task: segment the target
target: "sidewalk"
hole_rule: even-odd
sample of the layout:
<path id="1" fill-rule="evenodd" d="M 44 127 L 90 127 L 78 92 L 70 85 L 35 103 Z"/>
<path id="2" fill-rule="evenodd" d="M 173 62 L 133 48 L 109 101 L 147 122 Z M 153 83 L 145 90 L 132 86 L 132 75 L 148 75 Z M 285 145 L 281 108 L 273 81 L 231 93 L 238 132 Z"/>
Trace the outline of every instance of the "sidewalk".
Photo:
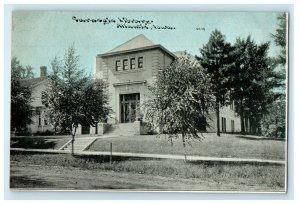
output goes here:
<path id="1" fill-rule="evenodd" d="M 269 164 L 286 165 L 286 161 L 280 160 L 265 160 L 261 159 L 241 158 L 229 158 L 213 157 L 195 156 L 191 155 L 187 155 L 187 159 L 188 161 L 199 162 L 203 161 L 206 162 L 219 162 L 240 163 L 262 164 Z M 158 154 L 150 154 L 140 153 L 116 152 L 112 152 L 112 156 L 126 157 L 141 158 L 165 159 L 184 160 L 184 155 L 180 155 Z M 15 148 L 11 148 L 10 151 L 28 152 L 47 153 L 68 154 L 71 152 L 69 151 L 62 150 L 40 149 L 31 149 Z M 95 156 L 99 155 L 100 156 L 109 156 L 111 152 L 105 152 L 83 151 L 75 151 L 76 156 L 77 155 L 87 155 Z"/>

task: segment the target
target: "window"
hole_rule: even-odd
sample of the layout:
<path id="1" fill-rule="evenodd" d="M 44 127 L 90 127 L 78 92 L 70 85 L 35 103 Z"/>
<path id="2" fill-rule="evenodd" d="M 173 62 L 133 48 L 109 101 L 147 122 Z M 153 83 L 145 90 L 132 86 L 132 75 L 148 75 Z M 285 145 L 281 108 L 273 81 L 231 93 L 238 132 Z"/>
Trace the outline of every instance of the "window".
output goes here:
<path id="1" fill-rule="evenodd" d="M 39 111 L 37 112 L 38 116 L 38 126 L 41 126 L 41 111 Z"/>
<path id="2" fill-rule="evenodd" d="M 138 68 L 143 68 L 143 57 L 139 57 L 138 60 Z"/>
<path id="3" fill-rule="evenodd" d="M 41 96 L 42 104 L 45 105 L 47 94 L 45 91 L 42 91 Z"/>
<path id="4" fill-rule="evenodd" d="M 222 117 L 222 132 L 226 132 L 226 118 Z"/>
<path id="5" fill-rule="evenodd" d="M 135 58 L 131 58 L 130 61 L 130 67 L 131 69 L 135 69 Z"/>
<path id="6" fill-rule="evenodd" d="M 234 110 L 234 103 L 235 102 L 231 101 L 230 106 L 230 110 Z"/>
<path id="7" fill-rule="evenodd" d="M 128 60 L 129 59 L 124 59 L 123 62 L 123 70 L 128 70 L 129 69 Z"/>
<path id="8" fill-rule="evenodd" d="M 231 120 L 231 132 L 235 132 L 235 129 L 234 120 Z"/>
<path id="9" fill-rule="evenodd" d="M 117 60 L 116 63 L 116 71 L 121 71 L 121 64 L 120 60 Z"/>
<path id="10" fill-rule="evenodd" d="M 48 122 L 45 118 L 44 120 L 44 125 L 47 126 L 48 124 Z"/>

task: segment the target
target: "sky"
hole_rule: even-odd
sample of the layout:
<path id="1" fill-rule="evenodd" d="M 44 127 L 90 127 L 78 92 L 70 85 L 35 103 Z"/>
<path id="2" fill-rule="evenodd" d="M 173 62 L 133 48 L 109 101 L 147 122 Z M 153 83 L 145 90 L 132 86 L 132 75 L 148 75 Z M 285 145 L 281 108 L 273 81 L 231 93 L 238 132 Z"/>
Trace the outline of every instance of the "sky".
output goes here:
<path id="1" fill-rule="evenodd" d="M 275 33 L 277 26 L 277 15 L 280 13 L 272 12 L 91 12 L 49 11 L 14 11 L 12 18 L 12 38 L 11 55 L 18 58 L 23 66 L 31 65 L 34 69 L 35 78 L 39 76 L 39 66 L 45 66 L 50 67 L 50 62 L 55 56 L 63 58 L 65 52 L 73 43 L 80 58 L 80 63 L 87 73 L 93 74 L 95 67 L 96 55 L 104 53 L 140 34 L 144 34 L 149 39 L 156 44 L 160 44 L 172 52 L 185 50 L 193 55 L 199 55 L 199 49 L 208 42 L 211 32 L 216 29 L 220 30 L 226 37 L 227 42 L 234 43 L 237 37 L 245 38 L 250 34 L 256 43 L 270 42 L 269 56 L 275 56 L 279 53 L 279 49 L 275 44 L 270 33 Z M 119 20 L 124 18 L 131 20 L 147 20 L 151 22 L 147 24 L 148 29 L 117 28 L 117 24 L 131 26 L 142 24 L 144 26 L 144 22 L 136 22 L 124 23 Z M 107 19 L 116 21 L 105 24 L 103 22 L 77 22 L 73 19 Z M 157 29 L 152 25 L 161 27 L 168 26 L 176 29 Z"/>

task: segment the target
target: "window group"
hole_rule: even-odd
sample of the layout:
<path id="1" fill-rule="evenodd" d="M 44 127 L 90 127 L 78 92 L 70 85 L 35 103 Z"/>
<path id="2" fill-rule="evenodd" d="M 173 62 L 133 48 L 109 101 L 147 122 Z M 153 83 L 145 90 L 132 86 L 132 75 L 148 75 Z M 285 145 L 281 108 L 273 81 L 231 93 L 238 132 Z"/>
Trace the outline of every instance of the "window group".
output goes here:
<path id="1" fill-rule="evenodd" d="M 115 67 L 117 72 L 120 71 L 122 71 L 133 70 L 137 68 L 139 69 L 143 68 L 143 57 L 138 57 L 137 60 L 137 64 L 136 62 L 136 58 L 124 59 L 123 60 L 121 65 L 121 60 L 116 60 L 116 67 Z"/>

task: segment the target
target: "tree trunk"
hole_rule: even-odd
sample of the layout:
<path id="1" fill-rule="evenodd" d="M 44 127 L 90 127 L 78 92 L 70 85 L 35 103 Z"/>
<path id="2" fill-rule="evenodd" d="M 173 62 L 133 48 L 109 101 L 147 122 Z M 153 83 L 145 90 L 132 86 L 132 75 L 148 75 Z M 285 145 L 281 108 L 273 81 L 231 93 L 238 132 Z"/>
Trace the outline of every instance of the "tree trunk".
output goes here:
<path id="1" fill-rule="evenodd" d="M 184 161 L 187 162 L 186 148 L 185 139 L 185 135 L 186 134 L 182 133 L 182 139 L 184 151 Z"/>
<path id="2" fill-rule="evenodd" d="M 220 136 L 220 114 L 219 105 L 219 101 L 217 98 L 216 104 L 216 108 L 215 106 L 216 111 L 217 125 L 217 136 Z"/>
<path id="3" fill-rule="evenodd" d="M 74 157 L 74 145 L 75 139 L 76 129 L 78 128 L 74 127 L 74 133 L 73 131 L 71 132 L 72 136 L 72 143 L 71 141 L 72 145 L 72 153 L 71 153 Z"/>
<path id="4" fill-rule="evenodd" d="M 240 103 L 239 112 L 241 124 L 241 133 L 244 134 L 245 134 L 245 124 L 244 115 L 243 104 L 242 106 L 243 101 L 241 98 Z"/>
<path id="5" fill-rule="evenodd" d="M 75 136 L 72 132 L 72 143 L 71 141 L 72 147 L 71 154 L 74 155 L 74 146 Z"/>
<path id="6" fill-rule="evenodd" d="M 248 127 L 248 133 L 253 134 L 255 134 L 253 128 L 253 118 L 248 118 L 248 124 L 249 122 Z"/>
<path id="7" fill-rule="evenodd" d="M 240 116 L 241 126 L 241 133 L 244 134 L 245 134 L 245 130 L 244 117 L 243 113 L 241 112 Z"/>

